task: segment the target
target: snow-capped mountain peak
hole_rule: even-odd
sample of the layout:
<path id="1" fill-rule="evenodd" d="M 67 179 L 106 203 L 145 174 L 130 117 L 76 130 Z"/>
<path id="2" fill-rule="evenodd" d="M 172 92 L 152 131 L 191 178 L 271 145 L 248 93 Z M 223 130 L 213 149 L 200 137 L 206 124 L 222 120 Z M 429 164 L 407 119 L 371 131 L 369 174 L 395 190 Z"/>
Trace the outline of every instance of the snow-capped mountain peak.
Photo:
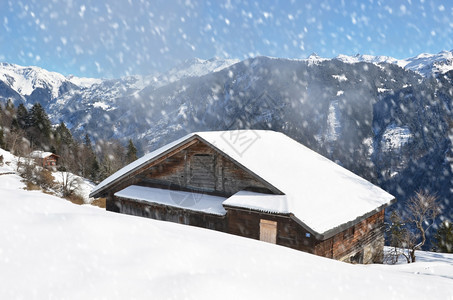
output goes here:
<path id="1" fill-rule="evenodd" d="M 32 66 L 25 67 L 13 64 L 5 63 L 0 63 L 0 80 L 7 84 L 20 95 L 27 96 L 31 95 L 36 88 L 48 88 L 51 92 L 54 98 L 58 97 L 60 85 L 67 80 L 64 76 L 58 73 L 48 71 L 38 67 Z"/>
<path id="2" fill-rule="evenodd" d="M 208 60 L 205 60 L 197 58 L 189 59 L 185 61 L 181 64 L 175 67 L 165 74 L 161 76 L 160 75 L 161 79 L 165 79 L 168 83 L 177 81 L 183 78 L 190 77 L 197 77 L 205 75 L 209 73 L 221 71 L 221 70 L 239 62 L 239 59 L 223 59 L 215 57 Z"/>
<path id="3" fill-rule="evenodd" d="M 309 65 L 317 64 L 326 60 L 327 60 L 326 58 L 322 58 L 314 52 L 308 56 L 306 60 L 308 61 Z"/>
<path id="4" fill-rule="evenodd" d="M 99 84 L 104 80 L 95 78 L 78 77 L 71 75 L 70 75 L 66 77 L 67 80 L 76 85 L 83 88 L 88 88 L 95 84 Z"/>
<path id="5" fill-rule="evenodd" d="M 341 61 L 345 63 L 355 63 L 364 62 L 376 64 L 385 63 L 401 65 L 401 61 L 395 58 L 387 56 L 377 56 L 361 54 L 357 54 L 353 56 L 351 56 L 340 54 L 334 59 Z"/>
<path id="6" fill-rule="evenodd" d="M 378 56 L 357 54 L 353 56 L 339 54 L 335 59 L 336 59 L 345 63 L 351 63 L 366 62 L 376 64 L 384 63 L 395 64 L 408 70 L 411 70 L 425 77 L 436 76 L 440 74 L 443 74 L 453 69 L 453 50 L 449 51 L 442 51 L 436 54 L 423 53 L 411 58 L 403 59 L 398 59 L 387 56 Z"/>
<path id="7" fill-rule="evenodd" d="M 436 54 L 432 54 L 424 53 L 418 55 L 414 57 L 403 60 L 405 68 L 416 72 L 420 74 L 425 77 L 434 76 L 438 75 L 443 74 L 453 69 L 453 50 L 449 51 L 442 51 Z"/>

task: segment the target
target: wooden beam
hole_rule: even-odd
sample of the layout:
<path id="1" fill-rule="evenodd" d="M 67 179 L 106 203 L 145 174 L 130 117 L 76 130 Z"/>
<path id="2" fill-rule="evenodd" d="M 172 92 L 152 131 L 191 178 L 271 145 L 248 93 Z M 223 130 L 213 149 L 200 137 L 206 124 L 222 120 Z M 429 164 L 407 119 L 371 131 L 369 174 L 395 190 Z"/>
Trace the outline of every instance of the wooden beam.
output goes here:
<path id="1" fill-rule="evenodd" d="M 199 142 L 197 138 L 193 138 L 193 139 L 176 148 L 148 162 L 144 163 L 141 167 L 123 175 L 119 177 L 115 180 L 109 184 L 108 184 L 96 193 L 98 197 L 104 195 L 107 189 L 111 189 L 117 185 L 134 177 L 138 174 L 151 167 L 159 163 L 181 151 Z"/>
<path id="2" fill-rule="evenodd" d="M 126 179 L 133 177 L 138 174 L 151 167 L 160 163 L 168 158 L 185 149 L 198 142 L 198 141 L 199 140 L 195 139 L 181 146 L 174 149 L 166 154 L 161 156 L 147 164 L 144 165 L 140 168 L 126 176 Z"/>

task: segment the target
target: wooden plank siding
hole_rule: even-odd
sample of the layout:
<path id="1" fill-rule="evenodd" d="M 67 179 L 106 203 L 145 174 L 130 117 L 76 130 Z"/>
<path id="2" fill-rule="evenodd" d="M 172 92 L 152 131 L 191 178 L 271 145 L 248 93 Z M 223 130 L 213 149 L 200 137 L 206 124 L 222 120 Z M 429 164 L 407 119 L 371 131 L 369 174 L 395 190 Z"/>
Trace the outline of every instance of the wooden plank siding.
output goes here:
<path id="1" fill-rule="evenodd" d="M 260 222 L 262 219 L 277 222 L 277 231 L 276 244 L 303 251 L 313 253 L 314 246 L 316 245 L 316 239 L 311 235 L 306 235 L 309 233 L 289 216 L 291 215 L 280 215 L 261 212 L 245 209 L 241 209 L 230 207 L 226 207 L 227 211 L 227 219 L 228 233 L 260 240 Z"/>
<path id="2" fill-rule="evenodd" d="M 42 159 L 42 166 L 45 167 L 53 167 L 57 165 L 58 158 L 59 156 L 52 154 L 53 155 L 49 155 L 49 156 Z"/>
<path id="3" fill-rule="evenodd" d="M 269 214 L 250 210 L 227 207 L 227 219 L 228 233 L 260 240 L 260 219 L 271 220 L 277 222 L 277 235 L 276 244 L 326 257 L 353 263 L 363 263 L 382 262 L 383 258 L 384 234 L 383 228 L 384 218 L 384 209 L 352 227 L 347 229 L 324 241 L 319 241 L 304 228 L 299 224 L 288 216 Z"/>
<path id="4" fill-rule="evenodd" d="M 343 261 L 354 263 L 362 263 L 383 262 L 384 232 L 384 217 L 385 211 L 382 210 L 353 226 L 345 230 L 326 240 L 319 243 L 315 246 L 315 254 Z"/>
<path id="5" fill-rule="evenodd" d="M 153 187 L 164 187 L 186 191 L 195 191 L 225 197 L 229 197 L 238 192 L 245 189 L 260 192 L 275 192 L 274 188 L 254 177 L 210 147 L 201 142 L 198 142 L 156 165 L 149 168 L 140 175 L 134 184 Z"/>
<path id="6" fill-rule="evenodd" d="M 145 202 L 116 197 L 119 202 L 119 212 L 125 214 L 150 218 L 157 220 L 168 221 L 176 223 L 200 227 L 220 231 L 225 232 L 226 228 L 225 216 L 216 215 L 200 212 L 188 210 L 171 206 L 164 205 Z"/>
<path id="7" fill-rule="evenodd" d="M 51 154 L 51 155 L 44 157 L 35 157 L 34 159 L 37 164 L 41 166 L 46 168 L 49 167 L 53 167 L 57 166 L 59 156 L 55 154 Z"/>
<path id="8" fill-rule="evenodd" d="M 118 181 L 114 181 L 111 186 L 107 185 L 104 189 L 99 195 L 102 196 L 106 196 L 106 201 L 115 201 L 113 195 L 117 192 L 131 185 L 137 184 L 140 179 L 140 174 L 142 173 L 151 167 L 160 163 L 164 161 L 188 147 L 198 142 L 197 140 L 192 140 L 176 148 L 155 160 L 150 163 L 143 166 L 132 172 L 120 180 Z M 113 207 L 116 205 L 112 202 L 109 207 Z"/>

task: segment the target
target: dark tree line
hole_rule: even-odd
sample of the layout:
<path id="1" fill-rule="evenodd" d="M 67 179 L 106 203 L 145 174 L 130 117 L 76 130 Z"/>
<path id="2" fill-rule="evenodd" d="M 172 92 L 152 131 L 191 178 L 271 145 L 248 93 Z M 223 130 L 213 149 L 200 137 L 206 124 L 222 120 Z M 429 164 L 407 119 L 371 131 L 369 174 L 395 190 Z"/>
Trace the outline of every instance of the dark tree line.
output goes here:
<path id="1" fill-rule="evenodd" d="M 58 166 L 61 171 L 68 171 L 98 183 L 127 164 L 137 159 L 137 150 L 132 141 L 128 141 L 127 147 L 117 140 L 100 141 L 94 146 L 87 133 L 81 141 L 75 138 L 64 122 L 53 127 L 48 116 L 41 104 L 37 103 L 28 110 L 25 105 L 21 103 L 16 108 L 13 101 L 9 100 L 5 103 L 0 103 L 0 147 L 11 152 L 16 156 L 23 157 L 35 150 L 49 151 L 59 156 Z"/>

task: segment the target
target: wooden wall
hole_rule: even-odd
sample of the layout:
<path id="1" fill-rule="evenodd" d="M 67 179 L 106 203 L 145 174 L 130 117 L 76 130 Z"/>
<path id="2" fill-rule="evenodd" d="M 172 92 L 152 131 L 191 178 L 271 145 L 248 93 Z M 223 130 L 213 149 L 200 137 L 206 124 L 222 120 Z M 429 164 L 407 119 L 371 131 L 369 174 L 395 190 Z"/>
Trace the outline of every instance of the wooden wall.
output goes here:
<path id="1" fill-rule="evenodd" d="M 316 244 L 314 253 L 323 256 L 332 258 L 343 261 L 354 263 L 371 263 L 376 262 L 380 264 L 383 260 L 384 234 L 384 217 L 385 211 L 383 210 L 362 221 L 350 228 L 345 230 L 326 240 Z"/>
<path id="2" fill-rule="evenodd" d="M 240 167 L 208 146 L 201 142 L 198 142 L 168 158 L 159 164 L 151 167 L 138 176 L 136 184 L 140 185 L 156 187 L 167 187 L 172 189 L 197 191 L 210 194 L 228 197 L 244 189 L 253 190 L 258 192 L 279 193 L 275 188 L 256 177 L 248 173 Z"/>
<path id="3" fill-rule="evenodd" d="M 263 219 L 277 222 L 277 237 L 276 244 L 307 252 L 313 253 L 316 242 L 315 237 L 311 235 L 307 236 L 308 232 L 291 218 L 290 215 L 277 215 L 242 209 L 227 207 L 227 227 L 228 233 L 260 240 L 260 220 Z"/>
<path id="4" fill-rule="evenodd" d="M 384 235 L 383 227 L 384 223 L 384 210 L 381 211 L 350 228 L 343 231 L 328 239 L 323 241 L 319 241 L 299 224 L 288 216 L 281 216 L 263 213 L 244 209 L 228 208 L 227 219 L 228 233 L 251 238 L 259 240 L 260 226 L 259 228 L 260 219 L 272 220 L 277 222 L 277 244 L 299 250 L 338 260 L 354 263 L 381 263 L 383 259 Z"/>
<path id="5" fill-rule="evenodd" d="M 119 208 L 119 212 L 125 214 L 150 218 L 157 220 L 168 221 L 176 223 L 200 227 L 225 232 L 226 228 L 225 216 L 216 215 L 203 213 L 170 206 L 148 203 L 131 200 L 117 197 Z"/>
<path id="6" fill-rule="evenodd" d="M 193 141 L 188 147 L 184 147 L 155 164 L 145 168 L 123 180 L 109 189 L 106 195 L 106 210 L 148 217 L 154 219 L 174 221 L 179 218 L 173 214 L 180 214 L 183 219 L 189 214 L 190 225 L 208 228 L 212 225 L 203 222 L 209 222 L 199 216 L 204 214 L 181 209 L 175 209 L 168 207 L 163 208 L 157 205 L 145 205 L 141 203 L 132 209 L 134 201 L 119 198 L 114 196 L 115 193 L 131 185 L 136 185 L 201 193 L 220 196 L 229 197 L 238 192 L 245 189 L 259 192 L 276 193 L 280 192 L 259 178 L 250 174 L 236 164 L 220 154 L 212 148 L 200 141 Z M 160 214 L 141 212 L 140 209 L 155 209 Z M 222 226 L 216 223 L 215 229 L 226 228 L 225 221 Z M 167 209 L 173 213 L 164 214 L 163 210 Z"/>
<path id="7" fill-rule="evenodd" d="M 52 167 L 57 165 L 58 157 L 58 156 L 53 154 L 43 158 L 35 158 L 35 162 L 43 167 Z"/>

